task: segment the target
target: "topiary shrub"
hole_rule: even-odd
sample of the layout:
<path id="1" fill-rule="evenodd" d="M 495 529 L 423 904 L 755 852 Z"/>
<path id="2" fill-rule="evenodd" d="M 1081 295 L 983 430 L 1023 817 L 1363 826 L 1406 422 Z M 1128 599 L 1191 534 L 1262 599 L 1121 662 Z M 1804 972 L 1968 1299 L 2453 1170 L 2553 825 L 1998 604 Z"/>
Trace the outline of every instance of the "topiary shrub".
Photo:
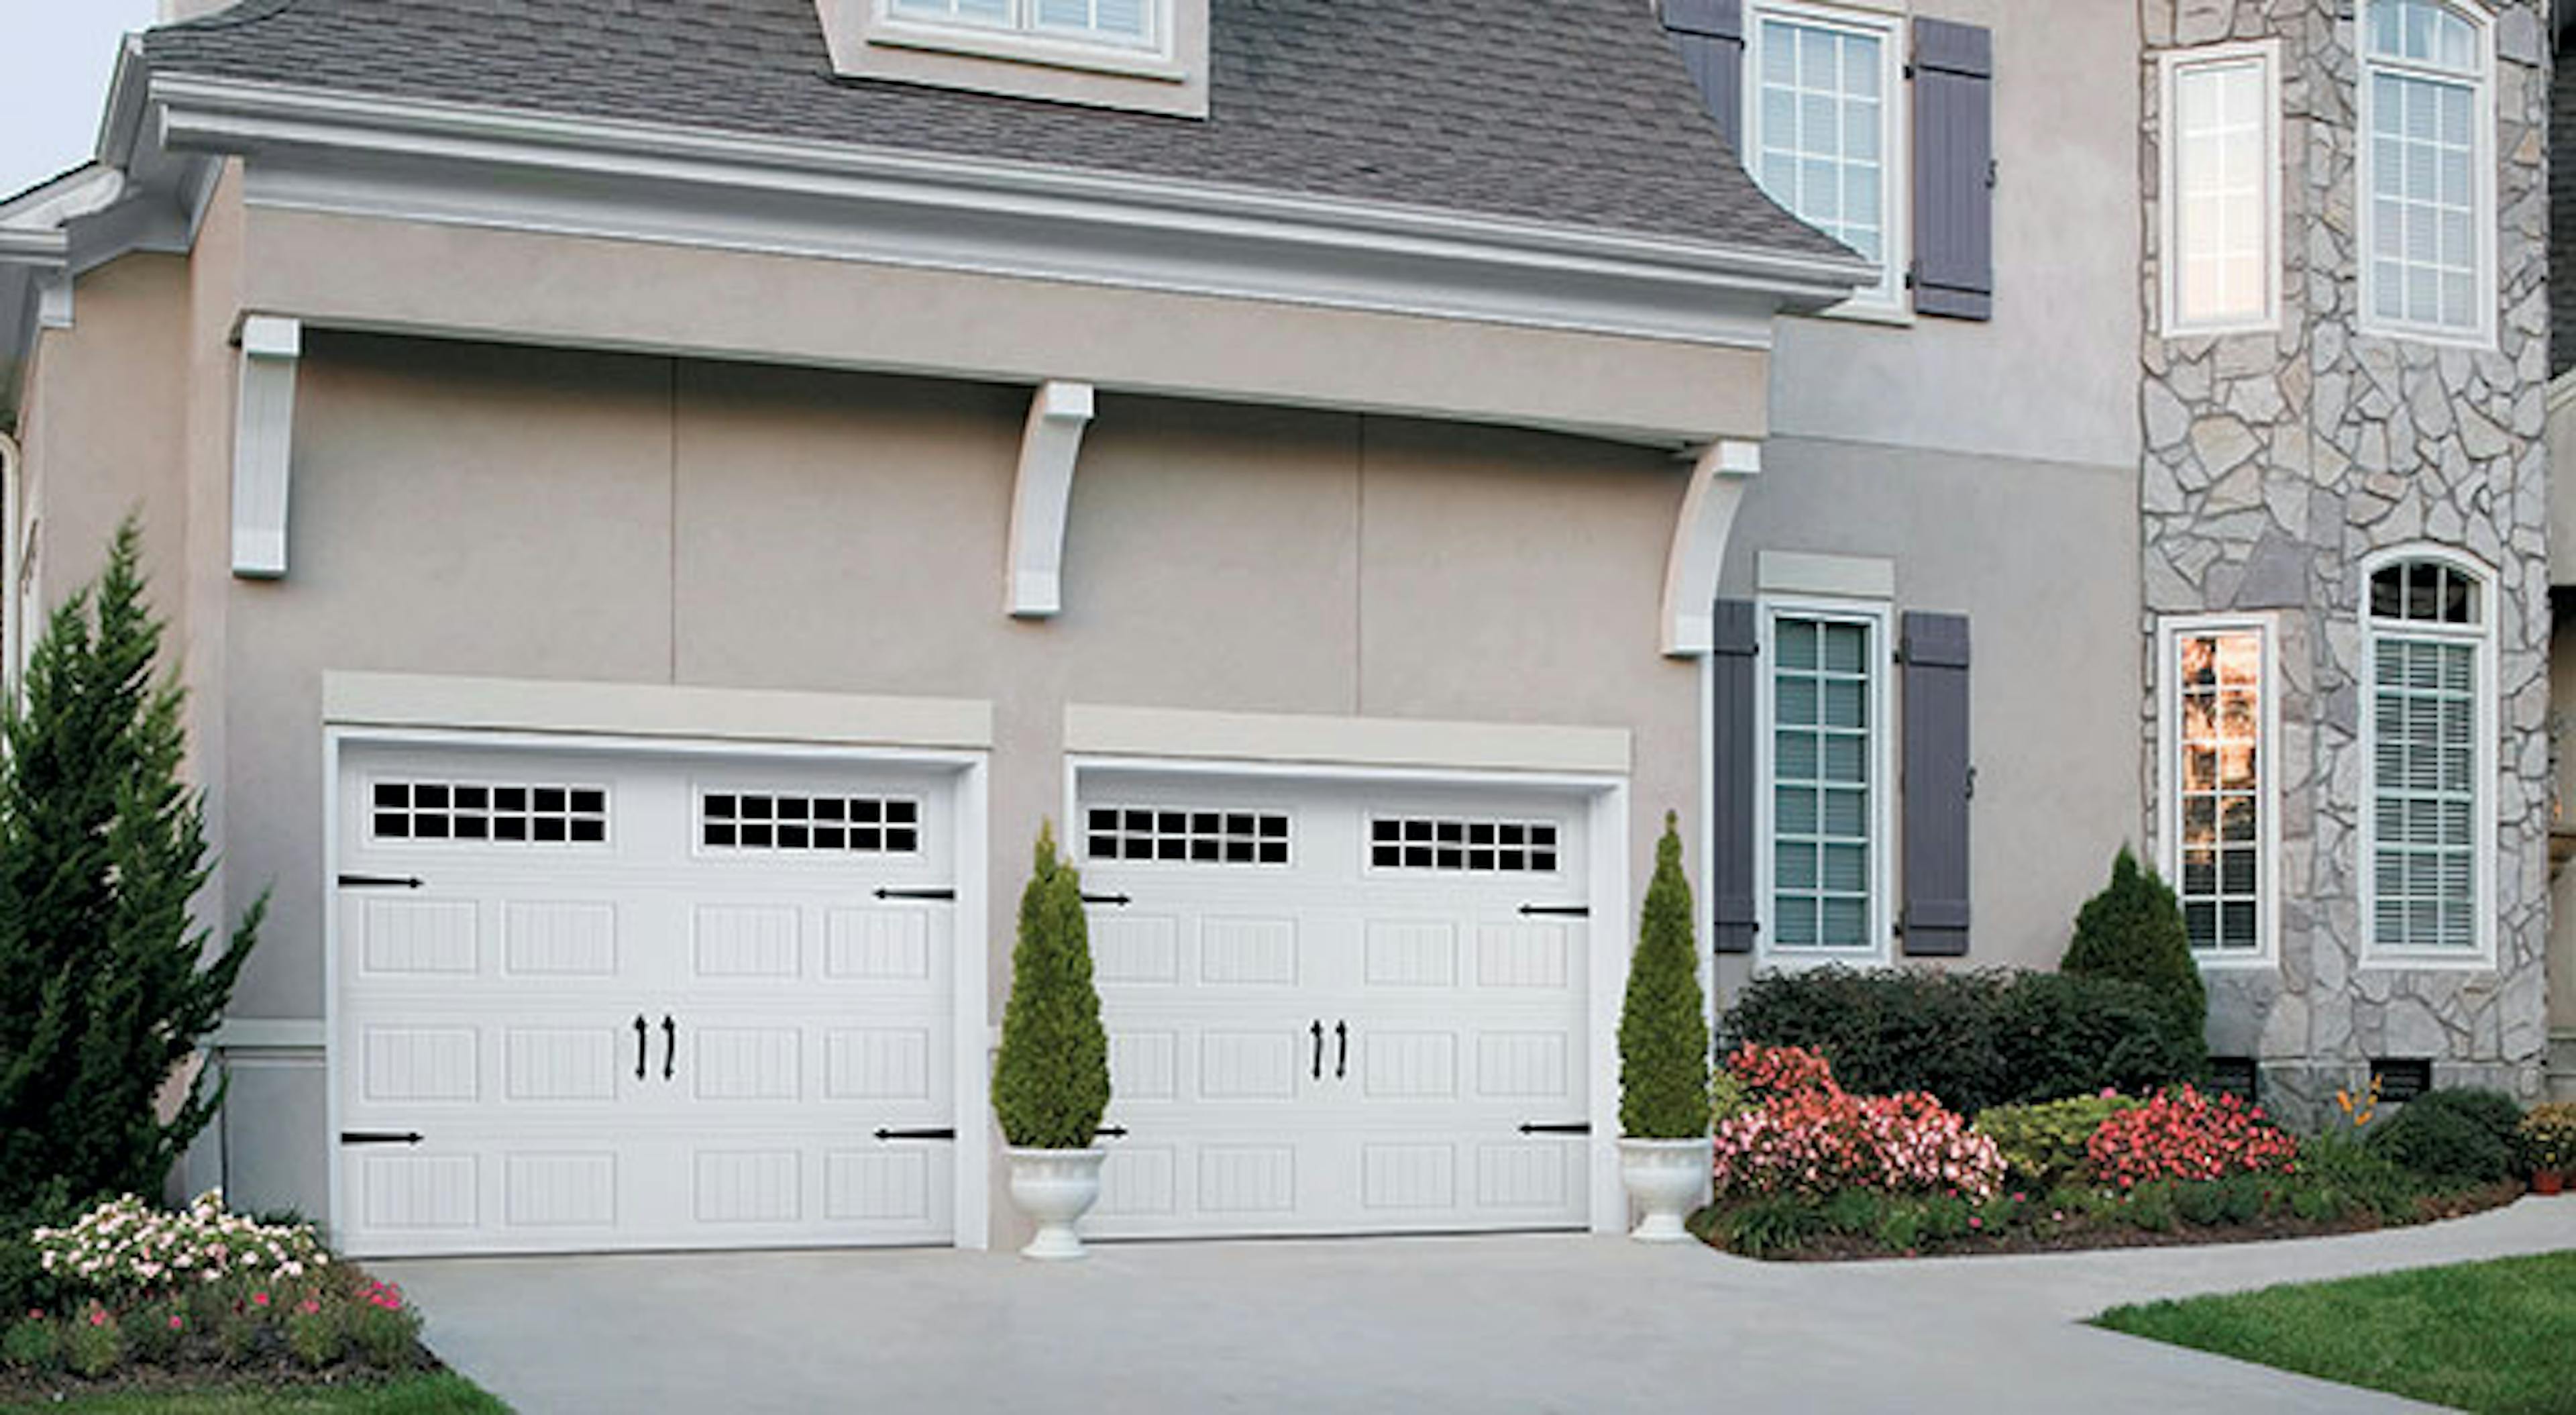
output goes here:
<path id="1" fill-rule="evenodd" d="M 1668 812 L 1653 875 L 1643 901 L 1640 942 L 1631 959 L 1619 1032 L 1622 1134 L 1629 1138 L 1668 1140 L 1696 1139 L 1710 1133 L 1709 1036 L 1693 938 L 1691 892 L 1683 872 L 1676 816 Z"/>
<path id="2" fill-rule="evenodd" d="M 2116 856 L 2109 886 L 2082 906 L 2060 970 L 2068 975 L 2122 979 L 2150 987 L 2168 1011 L 2176 1047 L 2205 1049 L 2207 1006 L 2205 989 L 2190 949 L 2186 924 L 2175 892 L 2151 869 L 2144 868 L 2125 846 Z"/>
<path id="3" fill-rule="evenodd" d="M 2141 1094 L 2202 1078 L 2208 1058 L 2200 1030 L 2170 1026 L 2171 1011 L 2152 989 L 2142 984 L 2116 978 L 2030 972 L 2016 975 L 1997 994 L 1993 1045 L 2010 1093 L 2024 1101 L 2091 1095 L 2107 1089 Z"/>
<path id="4" fill-rule="evenodd" d="M 2081 1182 L 2089 1168 L 2087 1144 L 2105 1121 L 2115 1115 L 2137 1108 L 2141 1102 L 2127 1097 L 2093 1095 L 2035 1104 L 1999 1106 L 1977 1115 L 1974 1128 L 1994 1141 L 2014 1179 L 2032 1188 L 2045 1189 L 2072 1182 Z"/>
<path id="5" fill-rule="evenodd" d="M 2424 1178 L 2447 1183 L 2493 1183 L 2518 1174 L 2520 1107 L 2508 1097 L 2492 1091 L 2454 1088 L 2429 1091 L 2404 1105 L 2395 1116 L 2370 1130 L 2366 1142 L 2371 1151 Z"/>
<path id="6" fill-rule="evenodd" d="M 993 1102 L 1004 1136 L 1012 1147 L 1036 1149 L 1087 1149 L 1093 1145 L 1111 1094 L 1106 1038 L 1095 988 L 1078 872 L 1059 857 L 1050 825 L 1037 838 L 1033 873 L 1020 901 L 1012 983 L 992 1087 Z"/>
<path id="7" fill-rule="evenodd" d="M 2576 1164 L 2576 1102 L 2559 1102 L 2536 1106 L 2518 1126 L 2523 1161 L 2529 1169 L 2563 1174 Z"/>

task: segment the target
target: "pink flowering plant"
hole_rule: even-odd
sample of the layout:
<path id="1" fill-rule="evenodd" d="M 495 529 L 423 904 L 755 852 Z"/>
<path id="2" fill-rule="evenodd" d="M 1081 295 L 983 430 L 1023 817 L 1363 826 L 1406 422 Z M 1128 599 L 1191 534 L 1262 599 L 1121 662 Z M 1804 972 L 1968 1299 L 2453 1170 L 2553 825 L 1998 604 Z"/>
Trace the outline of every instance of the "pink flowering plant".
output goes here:
<path id="1" fill-rule="evenodd" d="M 1992 1197 L 2001 1185 L 2005 1165 L 1994 1143 L 1926 1093 L 1858 1097 L 1841 1089 L 1823 1057 L 1797 1048 L 1747 1046 L 1728 1058 L 1727 1071 L 1742 1083 L 1749 1103 L 1714 1126 L 1714 1186 L 1721 1200 L 1796 1194 L 1821 1197 L 1852 1190 L 1892 1194 L 1954 1194 L 1981 1201 Z"/>
<path id="2" fill-rule="evenodd" d="M 72 1288 L 112 1299 L 166 1293 L 187 1284 L 217 1284 L 233 1278 L 292 1283 L 323 1273 L 331 1260 L 312 1228 L 302 1225 L 269 1225 L 226 1211 L 220 1191 L 209 1191 L 181 1210 L 163 1212 L 130 1195 L 95 1206 L 67 1229 L 38 1228 L 32 1235 L 44 1270 Z"/>
<path id="3" fill-rule="evenodd" d="M 2159 1180 L 2208 1181 L 2240 1174 L 2291 1173 L 2297 1169 L 2298 1140 L 2271 1123 L 2263 1110 L 2233 1095 L 2205 1093 L 2186 1084 L 2157 1096 L 2140 1106 L 2107 1116 L 2087 1143 L 2085 1153 L 2097 1181 L 2126 1188 Z"/>

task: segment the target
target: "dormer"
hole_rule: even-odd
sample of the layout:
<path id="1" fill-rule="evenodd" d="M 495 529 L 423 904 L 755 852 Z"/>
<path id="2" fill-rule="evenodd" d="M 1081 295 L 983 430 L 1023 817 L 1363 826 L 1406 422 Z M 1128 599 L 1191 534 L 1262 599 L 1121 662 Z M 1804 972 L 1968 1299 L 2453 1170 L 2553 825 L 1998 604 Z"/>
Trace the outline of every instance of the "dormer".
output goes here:
<path id="1" fill-rule="evenodd" d="M 834 67 L 844 77 L 891 81 L 1192 118 L 1208 116 L 1209 0 L 817 0 Z"/>

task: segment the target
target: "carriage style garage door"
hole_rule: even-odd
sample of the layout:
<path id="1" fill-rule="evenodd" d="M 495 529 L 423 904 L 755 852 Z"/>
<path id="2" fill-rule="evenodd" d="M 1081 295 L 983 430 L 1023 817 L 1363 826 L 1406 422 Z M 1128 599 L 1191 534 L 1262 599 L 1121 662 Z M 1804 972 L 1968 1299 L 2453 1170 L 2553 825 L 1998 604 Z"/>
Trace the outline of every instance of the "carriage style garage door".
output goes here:
<path id="1" fill-rule="evenodd" d="M 1577 795 L 1114 773 L 1083 771 L 1075 814 L 1115 1088 L 1103 1198 L 1084 1231 L 1102 1237 L 1428 1232 L 1581 1227 L 1587 1222 L 1586 941 L 1586 805 Z"/>
<path id="2" fill-rule="evenodd" d="M 914 1134 L 954 1125 L 951 1005 L 955 845 L 949 777 L 924 770 L 784 759 L 347 745 L 340 758 L 334 1036 L 342 1242 L 359 1254 L 945 1242 L 952 1231 L 952 1143 Z"/>

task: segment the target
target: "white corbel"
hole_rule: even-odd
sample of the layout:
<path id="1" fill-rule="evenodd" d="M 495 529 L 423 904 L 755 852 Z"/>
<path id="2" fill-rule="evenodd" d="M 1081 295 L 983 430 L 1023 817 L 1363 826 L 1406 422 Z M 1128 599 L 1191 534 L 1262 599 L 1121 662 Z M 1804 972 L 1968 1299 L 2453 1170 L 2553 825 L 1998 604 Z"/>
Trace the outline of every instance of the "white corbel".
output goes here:
<path id="1" fill-rule="evenodd" d="M 280 579 L 286 575 L 292 427 L 301 344 L 301 322 L 290 318 L 251 316 L 243 323 L 233 488 L 233 571 L 239 578 Z"/>
<path id="2" fill-rule="evenodd" d="M 1678 520 L 1668 562 L 1662 617 L 1663 653 L 1675 657 L 1702 657 L 1714 649 L 1713 610 L 1719 576 L 1742 497 L 1761 469 L 1761 444 L 1757 441 L 1722 439 L 1708 444 L 1697 453 L 1691 483 Z"/>
<path id="3" fill-rule="evenodd" d="M 1006 563 L 1006 612 L 1017 618 L 1046 618 L 1061 612 L 1062 573 L 1070 494 L 1084 436 L 1095 410 L 1094 388 L 1088 383 L 1052 380 L 1037 388 L 1024 431 Z"/>
<path id="4" fill-rule="evenodd" d="M 40 276 L 35 281 L 38 325 L 43 329 L 68 330 L 75 327 L 75 280 L 68 271 L 56 270 Z"/>

